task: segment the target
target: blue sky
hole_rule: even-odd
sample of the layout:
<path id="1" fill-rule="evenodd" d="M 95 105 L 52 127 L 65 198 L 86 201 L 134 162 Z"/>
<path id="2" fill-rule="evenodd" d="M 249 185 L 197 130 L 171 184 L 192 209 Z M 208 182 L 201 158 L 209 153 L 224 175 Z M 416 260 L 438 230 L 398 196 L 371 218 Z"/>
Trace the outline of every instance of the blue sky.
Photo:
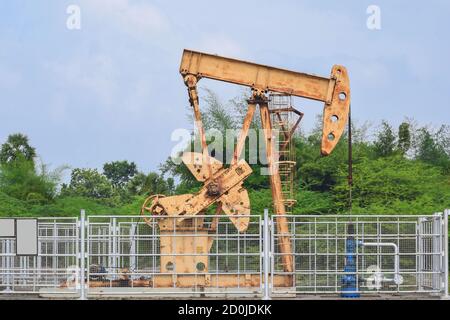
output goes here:
<path id="1" fill-rule="evenodd" d="M 1 0 L 0 5 L 0 141 L 4 141 L 8 134 L 19 132 L 27 134 L 43 160 L 53 167 L 66 164 L 76 167 L 101 167 L 104 162 L 125 159 L 136 162 L 143 171 L 153 170 L 168 157 L 176 142 L 170 141 L 170 133 L 177 128 L 190 128 L 187 118 L 187 93 L 178 69 L 183 47 L 285 68 L 328 76 L 333 64 L 342 64 L 348 68 L 351 80 L 353 117 L 359 122 L 368 121 L 376 125 L 383 118 L 397 125 L 406 117 L 413 117 L 422 124 L 450 124 L 450 61 L 450 1 L 348 1 L 214 1 L 62 0 Z M 300 101 L 298 108 L 305 112 L 304 127 L 311 128 L 316 114 L 321 113 L 322 105 L 316 102 Z M 81 8 L 81 30 L 66 29 L 67 5 L 76 4 Z M 381 8 L 381 30 L 370 30 L 366 27 L 367 7 L 373 3 Z M 202 85 L 216 90 L 224 101 L 242 91 L 239 87 L 202 81 Z"/>

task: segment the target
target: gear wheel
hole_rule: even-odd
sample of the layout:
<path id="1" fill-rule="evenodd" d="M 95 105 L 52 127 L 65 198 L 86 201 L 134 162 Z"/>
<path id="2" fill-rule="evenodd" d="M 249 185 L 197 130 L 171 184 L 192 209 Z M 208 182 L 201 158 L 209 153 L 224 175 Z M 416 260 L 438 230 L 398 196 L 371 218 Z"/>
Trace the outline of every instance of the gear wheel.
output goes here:
<path id="1" fill-rule="evenodd" d="M 159 194 L 155 195 L 153 195 L 145 199 L 145 200 L 141 208 L 141 212 L 140 212 L 143 217 L 144 221 L 149 225 L 151 225 L 152 221 L 153 220 L 147 216 L 150 215 L 164 215 L 165 211 L 163 207 L 159 204 L 159 199 L 165 197 L 165 195 Z"/>

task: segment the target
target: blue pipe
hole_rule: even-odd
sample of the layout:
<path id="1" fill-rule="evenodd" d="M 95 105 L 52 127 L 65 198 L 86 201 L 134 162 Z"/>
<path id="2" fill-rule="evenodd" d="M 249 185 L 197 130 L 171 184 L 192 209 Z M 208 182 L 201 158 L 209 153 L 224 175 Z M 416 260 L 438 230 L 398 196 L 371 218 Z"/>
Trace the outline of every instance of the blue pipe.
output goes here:
<path id="1" fill-rule="evenodd" d="M 347 232 L 348 236 L 346 240 L 346 250 L 345 259 L 344 274 L 341 279 L 341 297 L 348 298 L 359 298 L 360 296 L 357 285 L 358 283 L 358 277 L 356 273 L 356 251 L 358 244 L 354 237 L 354 228 L 353 224 L 349 224 L 347 228 Z"/>

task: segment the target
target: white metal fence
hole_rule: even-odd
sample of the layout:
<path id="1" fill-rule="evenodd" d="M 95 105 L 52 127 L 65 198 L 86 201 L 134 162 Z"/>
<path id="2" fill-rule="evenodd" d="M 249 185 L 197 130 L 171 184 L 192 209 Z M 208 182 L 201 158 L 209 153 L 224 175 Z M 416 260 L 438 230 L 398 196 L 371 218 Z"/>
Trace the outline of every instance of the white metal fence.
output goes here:
<path id="1" fill-rule="evenodd" d="M 272 275 L 277 276 L 292 276 L 292 285 L 288 288 L 273 287 L 272 293 L 318 294 L 339 293 L 375 294 L 392 293 L 445 294 L 448 283 L 448 257 L 445 249 L 448 244 L 448 222 L 447 213 L 424 216 L 408 215 L 353 215 L 349 216 L 337 215 L 330 216 L 316 215 L 304 215 L 288 216 L 289 235 L 292 245 L 292 253 L 284 253 L 280 251 L 277 219 L 273 216 L 272 241 L 273 258 L 272 263 Z M 280 262 L 284 255 L 292 256 L 292 271 L 287 271 Z M 349 252 L 348 241 L 352 241 L 353 246 Z"/>
<path id="2" fill-rule="evenodd" d="M 15 238 L 0 238 L 0 291 L 3 293 L 36 293 L 44 290 L 49 293 L 58 293 L 60 288 L 65 287 L 65 292 L 77 294 L 79 288 L 76 287 L 79 276 L 79 227 L 78 218 L 38 218 L 38 254 L 35 256 L 17 256 L 15 253 Z"/>
<path id="3" fill-rule="evenodd" d="M 198 296 L 204 294 L 240 294 L 261 295 L 262 252 L 261 220 L 259 216 L 251 216 L 248 230 L 244 233 L 240 233 L 226 216 L 198 215 L 184 218 L 183 224 L 176 226 L 178 217 L 169 217 L 153 216 L 146 222 L 139 216 L 89 216 L 87 223 L 87 282 L 90 293 L 123 295 L 132 294 L 177 294 Z"/>
<path id="4" fill-rule="evenodd" d="M 262 218 L 258 215 L 249 216 L 249 229 L 244 233 L 239 233 L 226 216 L 200 215 L 185 218 L 182 224 L 173 217 L 150 217 L 145 222 L 141 216 L 91 216 L 79 218 L 38 218 L 38 256 L 16 256 L 14 238 L 0 238 L 0 294 L 33 293 L 61 297 L 136 296 L 160 296 L 209 297 L 253 296 L 268 299 L 272 297 L 320 294 L 402 294 L 445 295 L 448 291 L 448 210 L 445 214 L 425 215 L 351 215 L 295 215 L 287 216 L 288 235 L 277 232 L 279 223 L 276 216 Z M 281 252 L 279 237 L 290 238 L 290 252 Z M 287 255 L 292 258 L 291 268 L 287 268 L 282 257 Z"/>

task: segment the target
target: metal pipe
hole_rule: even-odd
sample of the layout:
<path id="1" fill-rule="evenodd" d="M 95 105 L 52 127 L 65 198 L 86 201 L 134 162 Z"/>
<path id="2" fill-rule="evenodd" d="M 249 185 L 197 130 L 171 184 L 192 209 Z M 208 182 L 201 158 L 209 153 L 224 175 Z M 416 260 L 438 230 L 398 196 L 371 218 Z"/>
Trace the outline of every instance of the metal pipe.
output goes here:
<path id="1" fill-rule="evenodd" d="M 394 250 L 394 255 L 395 253 L 394 260 L 394 271 L 395 275 L 394 278 L 394 282 L 397 284 L 401 284 L 401 279 L 399 269 L 400 271 L 399 256 L 399 250 L 397 244 L 393 243 L 379 242 L 360 242 L 360 245 L 366 247 L 370 246 L 375 247 L 392 247 Z"/>

